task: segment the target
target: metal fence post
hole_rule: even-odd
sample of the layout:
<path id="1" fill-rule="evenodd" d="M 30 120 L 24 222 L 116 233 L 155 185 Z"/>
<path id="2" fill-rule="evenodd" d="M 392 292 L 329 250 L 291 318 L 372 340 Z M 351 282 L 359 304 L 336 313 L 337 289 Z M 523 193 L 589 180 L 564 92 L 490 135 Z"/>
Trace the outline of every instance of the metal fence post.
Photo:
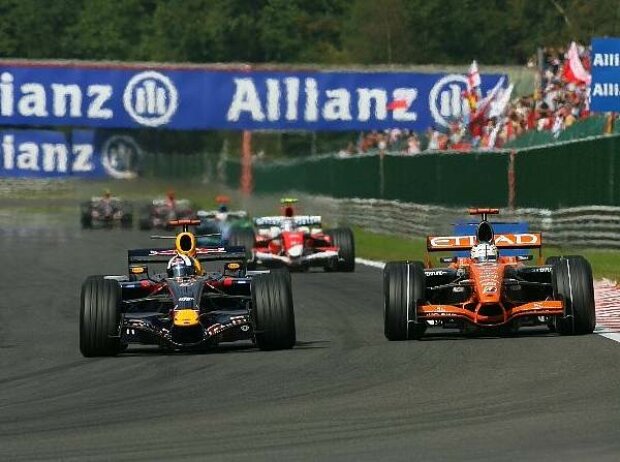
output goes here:
<path id="1" fill-rule="evenodd" d="M 515 169 L 515 163 L 516 151 L 512 150 L 509 155 L 509 161 L 507 174 L 508 188 L 508 207 L 511 211 L 515 209 L 516 201 L 516 192 Z"/>
<path id="2" fill-rule="evenodd" d="M 241 176 L 240 181 L 241 191 L 244 196 L 249 196 L 252 191 L 253 182 L 252 173 L 252 162 L 251 145 L 252 135 L 251 131 L 245 130 L 242 135 L 242 148 L 241 171 Z"/>

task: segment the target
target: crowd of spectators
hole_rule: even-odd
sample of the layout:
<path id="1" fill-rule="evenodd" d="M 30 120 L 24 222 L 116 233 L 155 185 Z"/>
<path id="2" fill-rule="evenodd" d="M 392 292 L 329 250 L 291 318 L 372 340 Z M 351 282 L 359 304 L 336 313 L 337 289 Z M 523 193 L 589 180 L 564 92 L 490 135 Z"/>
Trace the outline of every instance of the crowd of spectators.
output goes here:
<path id="1" fill-rule="evenodd" d="M 526 66 L 538 69 L 538 83 L 536 93 L 526 96 L 512 97 L 500 113 L 490 117 L 488 111 L 476 114 L 475 102 L 471 107 L 471 114 L 452 120 L 448 127 L 435 126 L 420 134 L 408 130 L 394 129 L 361 133 L 356 144 L 352 142 L 340 152 L 342 156 L 377 151 L 389 151 L 412 155 L 427 151 L 443 151 L 447 150 L 468 151 L 472 149 L 486 150 L 503 147 L 507 143 L 527 131 L 535 130 L 549 132 L 555 137 L 578 120 L 589 117 L 588 84 L 576 78 L 571 70 L 569 48 L 545 48 L 539 63 L 538 56 L 531 59 Z M 572 44 L 573 48 L 572 53 L 577 53 L 585 71 L 590 72 L 590 49 L 580 45 Z M 464 100 L 468 100 L 468 94 L 463 93 Z"/>

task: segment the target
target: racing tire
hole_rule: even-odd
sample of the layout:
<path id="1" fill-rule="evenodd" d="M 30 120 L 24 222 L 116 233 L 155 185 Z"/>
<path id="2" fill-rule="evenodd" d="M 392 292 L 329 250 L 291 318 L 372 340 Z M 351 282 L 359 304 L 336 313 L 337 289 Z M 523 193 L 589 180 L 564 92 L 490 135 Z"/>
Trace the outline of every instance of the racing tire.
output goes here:
<path id="1" fill-rule="evenodd" d="M 228 243 L 231 246 L 240 246 L 245 248 L 246 258 L 246 262 L 251 262 L 253 259 L 253 250 L 255 242 L 255 234 L 253 229 L 249 228 L 239 228 L 235 229 L 232 229 L 229 236 Z"/>
<path id="2" fill-rule="evenodd" d="M 276 270 L 269 273 L 255 276 L 251 279 L 252 307 L 251 316 L 254 328 L 254 333 L 257 346 L 262 350 L 270 350 L 291 349 L 296 343 L 296 334 L 290 274 L 285 270 Z"/>
<path id="3" fill-rule="evenodd" d="M 153 228 L 152 223 L 150 217 L 143 217 L 139 219 L 139 229 L 142 230 L 150 230 Z"/>
<path id="4" fill-rule="evenodd" d="M 92 215 L 88 212 L 84 212 L 81 214 L 81 218 L 80 220 L 82 229 L 91 229 L 93 226 Z"/>
<path id="5" fill-rule="evenodd" d="M 417 311 L 418 304 L 425 298 L 426 284 L 423 262 L 417 261 L 411 262 L 388 262 L 383 270 L 384 320 L 384 336 L 391 341 L 400 341 L 412 339 L 420 339 L 425 333 L 427 326 L 426 322 L 417 322 L 412 319 Z"/>
<path id="6" fill-rule="evenodd" d="M 121 221 L 121 227 L 124 229 L 131 229 L 133 224 L 133 215 L 131 214 L 126 214 L 121 217 L 120 223 Z"/>
<path id="7" fill-rule="evenodd" d="M 353 272 L 355 269 L 355 246 L 353 232 L 348 228 L 338 228 L 331 230 L 329 230 L 325 233 L 330 236 L 334 246 L 339 247 L 339 259 L 342 259 L 335 265 L 335 270 L 341 272 Z"/>
<path id="8" fill-rule="evenodd" d="M 557 256 L 550 256 L 545 259 L 545 265 L 549 265 L 554 266 L 559 261 L 561 257 Z"/>
<path id="9" fill-rule="evenodd" d="M 80 320 L 80 350 L 84 357 L 111 356 L 118 354 L 121 349 L 119 332 L 121 315 L 121 288 L 118 281 L 105 279 L 101 276 L 89 276 L 82 286 Z"/>
<path id="10" fill-rule="evenodd" d="M 580 335 L 593 333 L 596 323 L 596 318 L 592 270 L 588 261 L 583 256 L 563 256 L 553 260 L 552 283 L 555 298 L 563 300 L 565 305 L 564 318 L 556 318 L 555 328 L 562 335 Z"/>

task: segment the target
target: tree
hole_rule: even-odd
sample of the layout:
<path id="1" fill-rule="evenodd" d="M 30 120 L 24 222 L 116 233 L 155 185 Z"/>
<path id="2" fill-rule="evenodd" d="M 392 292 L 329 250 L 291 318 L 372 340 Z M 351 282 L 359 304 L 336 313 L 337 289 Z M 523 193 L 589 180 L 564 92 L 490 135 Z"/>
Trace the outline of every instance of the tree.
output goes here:
<path id="1" fill-rule="evenodd" d="M 111 1 L 107 0 L 87 0 L 83 5 L 77 21 L 67 29 L 62 42 L 67 57 L 101 60 L 136 60 L 144 57 L 140 45 L 148 22 L 150 1 L 136 0 Z"/>
<path id="2" fill-rule="evenodd" d="M 372 0 L 356 0 L 353 5 L 349 19 L 344 26 L 345 40 L 345 53 L 350 61 L 362 64 L 395 63 L 404 63 L 409 61 L 412 54 L 412 43 L 415 30 L 411 26 L 406 0 L 386 0 L 379 2 Z"/>

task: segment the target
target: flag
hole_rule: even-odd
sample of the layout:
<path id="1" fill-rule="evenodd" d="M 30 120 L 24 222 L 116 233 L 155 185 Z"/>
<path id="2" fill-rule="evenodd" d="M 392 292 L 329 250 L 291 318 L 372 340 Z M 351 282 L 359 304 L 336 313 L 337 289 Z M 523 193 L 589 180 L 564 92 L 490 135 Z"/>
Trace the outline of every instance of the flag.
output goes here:
<path id="1" fill-rule="evenodd" d="M 575 42 L 572 42 L 567 54 L 567 58 L 564 63 L 563 72 L 564 79 L 568 82 L 579 83 L 590 83 L 591 77 L 589 73 L 585 69 L 579 55 L 577 46 Z"/>
<path id="2" fill-rule="evenodd" d="M 485 115 L 490 108 L 492 102 L 495 102 L 503 86 L 505 79 L 503 75 L 497 83 L 489 93 L 481 100 L 473 117 L 477 119 Z"/>
<path id="3" fill-rule="evenodd" d="M 468 74 L 467 90 L 470 93 L 481 85 L 481 80 L 480 75 L 478 69 L 477 61 L 473 60 L 470 66 Z"/>
<path id="4" fill-rule="evenodd" d="M 499 117 L 503 116 L 508 106 L 512 92 L 514 88 L 514 84 L 510 84 L 508 88 L 499 90 L 494 101 L 491 101 L 490 106 L 489 117 Z"/>

